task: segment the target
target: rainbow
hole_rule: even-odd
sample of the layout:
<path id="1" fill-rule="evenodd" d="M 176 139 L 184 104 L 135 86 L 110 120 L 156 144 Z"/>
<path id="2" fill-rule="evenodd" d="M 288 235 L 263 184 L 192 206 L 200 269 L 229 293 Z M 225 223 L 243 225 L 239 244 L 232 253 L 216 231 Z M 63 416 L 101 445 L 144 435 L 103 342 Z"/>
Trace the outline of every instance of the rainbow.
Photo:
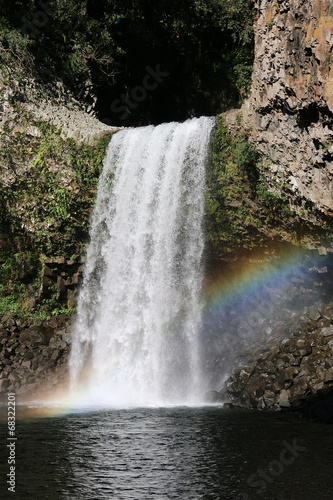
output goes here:
<path id="1" fill-rule="evenodd" d="M 255 302 L 259 303 L 268 299 L 270 292 L 282 290 L 292 277 L 301 280 L 305 278 L 311 268 L 318 269 L 318 258 L 306 250 L 296 247 L 275 255 L 270 252 L 259 251 L 246 260 L 224 264 L 210 273 L 204 286 L 204 321 L 207 322 L 220 314 L 222 308 L 228 306 L 247 307 Z"/>
<path id="2" fill-rule="evenodd" d="M 223 311 L 230 306 L 240 312 L 249 307 L 253 307 L 253 302 L 260 304 L 264 303 L 277 292 L 282 291 L 291 278 L 302 280 L 308 275 L 310 269 L 318 269 L 319 255 L 299 248 L 293 248 L 272 257 L 272 253 L 258 252 L 246 260 L 232 262 L 219 266 L 209 273 L 204 285 L 203 302 L 203 323 L 208 326 L 218 320 L 223 321 Z M 46 394 L 41 393 L 37 395 L 34 401 L 24 402 L 18 409 L 19 418 L 43 418 L 61 416 L 71 413 L 97 411 L 102 409 L 97 402 L 102 400 L 97 393 L 96 404 L 94 406 L 94 396 L 91 390 L 90 383 L 93 378 L 90 370 L 87 369 L 80 386 L 74 393 L 67 388 L 63 388 L 54 393 L 51 398 Z M 116 405 L 106 400 L 103 408 L 125 408 L 120 403 Z"/>

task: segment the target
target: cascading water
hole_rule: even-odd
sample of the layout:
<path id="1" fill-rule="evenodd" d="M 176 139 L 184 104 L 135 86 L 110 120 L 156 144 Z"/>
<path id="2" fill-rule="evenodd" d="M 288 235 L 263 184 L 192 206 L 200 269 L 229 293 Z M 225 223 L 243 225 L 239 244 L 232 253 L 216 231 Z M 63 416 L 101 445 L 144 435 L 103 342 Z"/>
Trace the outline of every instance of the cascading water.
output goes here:
<path id="1" fill-rule="evenodd" d="M 111 139 L 99 184 L 96 205 L 92 216 L 90 233 L 91 241 L 88 252 L 84 283 L 80 294 L 70 362 L 72 388 L 84 390 L 83 402 L 121 406 L 192 404 L 200 397 L 200 353 L 198 336 L 201 316 L 202 257 L 204 246 L 203 224 L 204 204 L 205 164 L 211 131 L 214 124 L 214 118 L 203 117 L 188 120 L 184 123 L 172 123 L 119 131 Z"/>

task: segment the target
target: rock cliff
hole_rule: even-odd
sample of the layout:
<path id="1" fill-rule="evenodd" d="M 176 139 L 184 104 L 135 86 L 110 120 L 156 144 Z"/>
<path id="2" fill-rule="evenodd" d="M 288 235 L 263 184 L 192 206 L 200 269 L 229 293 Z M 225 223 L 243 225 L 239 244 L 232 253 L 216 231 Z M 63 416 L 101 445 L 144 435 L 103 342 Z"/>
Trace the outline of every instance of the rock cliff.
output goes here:
<path id="1" fill-rule="evenodd" d="M 250 97 L 242 106 L 243 125 L 251 142 L 262 157 L 262 162 L 258 165 L 261 175 L 270 191 L 288 197 L 290 206 L 303 219 L 314 221 L 324 217 L 332 234 L 333 191 L 333 3 L 329 0 L 258 0 L 256 4 L 257 14 L 255 22 L 255 56 Z M 221 395 L 212 393 L 209 398 L 214 401 L 225 401 L 225 391 L 231 401 L 258 408 L 298 407 L 313 417 L 328 421 L 333 420 L 331 355 L 332 313 L 332 288 L 322 302 L 309 298 L 308 309 L 300 310 L 303 326 L 288 329 L 286 309 L 282 321 L 285 338 L 261 344 L 248 358 L 248 366 L 244 360 L 239 361 L 240 368 L 234 371 Z M 235 111 L 225 115 L 226 122 L 234 131 L 237 117 Z M 275 325 L 269 330 L 275 336 L 279 329 Z M 331 277 L 327 274 L 324 278 L 331 284 Z M 331 248 L 326 248 L 323 253 L 331 252 Z M 291 352 L 295 355 L 297 362 L 292 359 Z M 245 349 L 241 356 L 246 357 Z"/>
<path id="2" fill-rule="evenodd" d="M 317 209 L 329 216 L 333 215 L 333 54 L 333 35 L 332 31 L 333 15 L 333 3 L 329 0 L 260 0 L 256 3 L 257 15 L 255 26 L 255 58 L 250 99 L 243 106 L 244 121 L 254 145 L 263 156 L 262 173 L 271 185 L 272 189 L 289 193 L 294 205 L 308 209 Z"/>

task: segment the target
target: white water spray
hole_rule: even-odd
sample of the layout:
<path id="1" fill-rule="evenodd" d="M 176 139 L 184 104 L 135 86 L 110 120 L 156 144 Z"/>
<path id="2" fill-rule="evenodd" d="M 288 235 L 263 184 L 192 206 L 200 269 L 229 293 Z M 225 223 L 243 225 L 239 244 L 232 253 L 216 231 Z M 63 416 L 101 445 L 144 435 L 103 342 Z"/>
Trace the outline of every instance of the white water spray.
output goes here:
<path id="1" fill-rule="evenodd" d="M 74 390 L 80 387 L 86 392 L 82 402 L 120 406 L 132 406 L 182 404 L 194 404 L 200 397 L 200 353 L 198 336 L 201 317 L 202 260 L 204 245 L 203 227 L 205 167 L 210 134 L 215 119 L 202 117 L 188 120 L 184 123 L 171 123 L 119 131 L 111 140 L 99 184 L 96 205 L 92 216 L 88 254 L 83 287 L 80 294 L 70 362 L 71 379 Z"/>

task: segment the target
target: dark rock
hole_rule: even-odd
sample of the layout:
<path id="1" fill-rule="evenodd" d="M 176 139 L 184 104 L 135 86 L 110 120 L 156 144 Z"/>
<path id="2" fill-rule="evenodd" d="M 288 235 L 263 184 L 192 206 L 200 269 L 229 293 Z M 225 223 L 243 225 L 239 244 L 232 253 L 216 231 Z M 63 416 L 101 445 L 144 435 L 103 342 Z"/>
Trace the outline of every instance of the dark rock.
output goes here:
<path id="1" fill-rule="evenodd" d="M 51 356 L 51 360 L 55 360 L 54 361 L 58 359 L 60 355 L 60 351 L 57 349 L 55 350 L 54 350 Z"/>
<path id="2" fill-rule="evenodd" d="M 333 383 L 333 368 L 328 368 L 324 373 L 324 382 L 327 383 Z"/>
<path id="3" fill-rule="evenodd" d="M 274 406 L 276 398 L 276 396 L 274 392 L 270 391 L 265 391 L 263 398 L 265 403 L 265 405 L 269 407 Z"/>
<path id="4" fill-rule="evenodd" d="M 58 288 L 56 296 L 57 300 L 61 303 L 65 303 L 67 300 L 67 291 L 65 281 L 62 276 L 58 276 L 57 281 L 57 288 Z"/>
<path id="5" fill-rule="evenodd" d="M 31 370 L 35 371 L 40 365 L 41 361 L 41 357 L 39 356 L 35 356 L 32 361 L 31 364 Z"/>
<path id="6" fill-rule="evenodd" d="M 249 395 L 253 397 L 258 398 L 262 397 L 265 391 L 265 385 L 258 375 L 253 375 L 255 376 L 251 377 L 250 381 L 247 387 L 247 391 Z"/>
<path id="7" fill-rule="evenodd" d="M 24 360 L 29 360 L 33 359 L 34 355 L 34 352 L 32 350 L 28 350 L 24 355 L 23 360 L 26 361 Z"/>
<path id="8" fill-rule="evenodd" d="M 306 346 L 300 349 L 299 350 L 298 352 L 301 357 L 302 355 L 302 357 L 310 355 L 312 351 L 312 347 L 310 345 L 306 345 Z"/>
<path id="9" fill-rule="evenodd" d="M 8 379 L 12 382 L 16 382 L 20 381 L 20 377 L 15 372 L 11 372 L 8 377 Z"/>
<path id="10" fill-rule="evenodd" d="M 47 345 L 53 333 L 53 329 L 49 327 L 43 326 L 34 326 L 22 332 L 20 336 L 20 339 L 22 343 L 28 346 Z"/>
<path id="11" fill-rule="evenodd" d="M 325 327 L 321 329 L 321 332 L 324 337 L 327 337 L 333 335 L 333 326 L 329 326 L 331 327 Z"/>
<path id="12" fill-rule="evenodd" d="M 6 379 L 1 379 L 0 382 L 0 391 L 3 392 L 7 390 L 10 385 L 10 380 Z"/>
<path id="13" fill-rule="evenodd" d="M 44 276 L 49 277 L 51 277 L 53 274 L 53 270 L 47 265 L 45 265 L 44 268 Z"/>
<path id="14" fill-rule="evenodd" d="M 31 360 L 27 360 L 22 362 L 22 366 L 30 370 L 31 368 L 31 364 L 32 364 Z"/>
<path id="15" fill-rule="evenodd" d="M 235 407 L 236 406 L 232 403 L 224 403 L 223 406 L 224 409 L 234 409 Z"/>
<path id="16" fill-rule="evenodd" d="M 319 312 L 317 308 L 312 308 L 308 316 L 309 316 L 310 319 L 314 321 L 318 321 L 321 317 L 321 313 Z"/>
<path id="17" fill-rule="evenodd" d="M 73 307 L 72 308 L 76 307 L 77 303 L 77 297 L 76 290 L 67 289 L 67 299 L 69 307 Z"/>
<path id="18" fill-rule="evenodd" d="M 282 390 L 277 399 L 277 401 L 280 407 L 287 408 L 291 407 L 290 406 L 290 399 L 291 395 L 289 391 L 285 390 Z"/>
<path id="19" fill-rule="evenodd" d="M 329 359 L 325 359 L 325 368 L 327 368 L 328 369 L 333 367 L 333 358 L 327 358 Z"/>
<path id="20" fill-rule="evenodd" d="M 309 379 L 307 376 L 303 376 L 301 377 L 297 377 L 294 379 L 293 386 L 298 389 L 305 389 L 309 387 Z"/>

